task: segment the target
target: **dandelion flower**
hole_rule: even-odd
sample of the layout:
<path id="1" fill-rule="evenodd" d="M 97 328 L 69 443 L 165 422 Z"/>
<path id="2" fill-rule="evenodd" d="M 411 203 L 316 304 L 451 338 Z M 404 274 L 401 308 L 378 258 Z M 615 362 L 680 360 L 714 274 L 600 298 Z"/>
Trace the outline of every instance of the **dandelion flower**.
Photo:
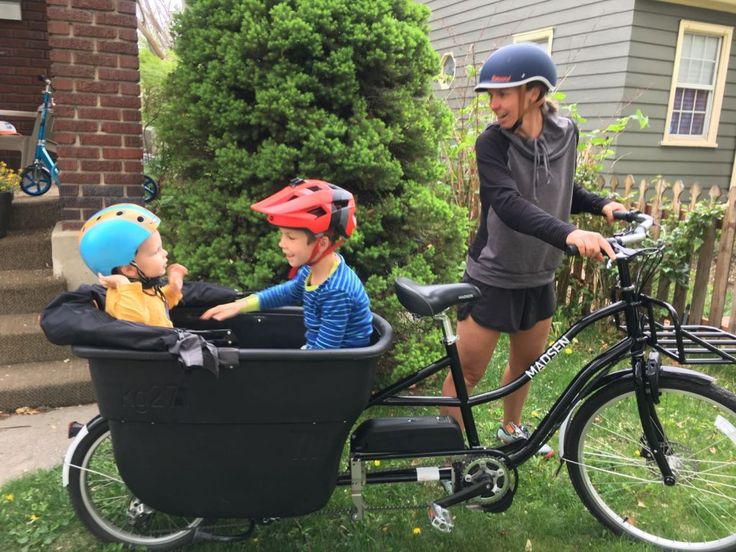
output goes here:
<path id="1" fill-rule="evenodd" d="M 13 502 L 14 500 L 14 495 L 11 493 L 9 494 L 4 495 L 4 498 L 6 502 Z"/>
<path id="2" fill-rule="evenodd" d="M 381 461 L 379 460 L 374 460 L 373 464 L 377 467 L 381 465 Z"/>
<path id="3" fill-rule="evenodd" d="M 569 355 L 573 353 L 573 349 L 569 347 L 566 347 L 564 350 L 565 354 Z"/>
<path id="4" fill-rule="evenodd" d="M 30 521 L 28 522 L 32 523 L 38 520 L 39 519 L 39 515 L 38 517 L 35 513 L 28 516 L 28 517 Z"/>
<path id="5" fill-rule="evenodd" d="M 414 527 L 412 532 L 413 532 L 414 535 L 420 535 L 421 533 L 421 528 L 417 527 Z"/>

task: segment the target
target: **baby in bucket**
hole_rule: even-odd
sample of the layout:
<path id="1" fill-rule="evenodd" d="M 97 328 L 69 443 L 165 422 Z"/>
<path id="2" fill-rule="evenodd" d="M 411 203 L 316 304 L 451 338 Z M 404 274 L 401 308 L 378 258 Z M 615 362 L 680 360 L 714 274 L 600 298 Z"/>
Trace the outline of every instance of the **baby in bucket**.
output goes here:
<path id="1" fill-rule="evenodd" d="M 361 347 L 368 346 L 373 330 L 369 299 L 363 285 L 355 273 L 336 250 L 352 233 L 356 225 L 354 197 L 350 192 L 328 182 L 312 179 L 294 179 L 289 186 L 251 206 L 253 210 L 267 214 L 269 222 L 280 229 L 279 245 L 291 267 L 290 280 L 235 301 L 216 306 L 203 313 L 202 319 L 224 320 L 243 313 L 294 305 L 303 305 L 305 329 L 305 349 L 328 349 Z"/>
<path id="2" fill-rule="evenodd" d="M 173 327 L 168 311 L 182 300 L 183 279 L 189 271 L 180 264 L 168 265 L 168 253 L 163 247 L 161 237 L 158 231 L 160 219 L 147 209 L 134 204 L 116 204 L 96 212 L 82 227 L 79 238 L 79 251 L 85 263 L 107 290 L 105 311 L 114 318 L 154 326 Z M 165 275 L 169 282 L 163 283 Z"/>

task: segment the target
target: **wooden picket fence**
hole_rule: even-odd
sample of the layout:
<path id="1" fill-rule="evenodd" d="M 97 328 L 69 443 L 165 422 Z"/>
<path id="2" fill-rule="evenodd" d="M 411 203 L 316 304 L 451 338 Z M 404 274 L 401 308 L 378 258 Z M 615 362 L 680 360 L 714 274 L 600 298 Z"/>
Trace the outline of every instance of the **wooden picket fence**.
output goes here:
<path id="1" fill-rule="evenodd" d="M 657 298 L 671 303 L 680 314 L 688 312 L 687 321 L 691 324 L 701 323 L 723 328 L 733 333 L 736 329 L 736 299 L 730 306 L 729 313 L 725 313 L 736 226 L 736 187 L 732 187 L 727 195 L 717 186 L 712 186 L 707 191 L 697 182 L 687 189 L 680 180 L 672 184 L 660 179 L 653 182 L 641 180 L 637 187 L 635 178 L 630 175 L 621 179 L 616 176 L 598 178 L 598 187 L 604 196 L 608 192 L 616 192 L 627 207 L 637 209 L 653 216 L 656 223 L 665 218 L 682 220 L 699 201 L 726 202 L 723 218 L 708 227 L 703 237 L 703 242 L 699 249 L 690 252 L 690 279 L 687 285 L 675 284 L 665 277 L 657 278 L 646 289 L 647 294 L 655 294 Z M 558 276 L 557 293 L 559 304 L 579 307 L 580 312 L 587 313 L 606 301 L 605 294 L 601 288 L 606 286 L 599 269 L 591 260 L 570 257 Z M 660 228 L 655 225 L 650 234 L 656 238 Z M 732 296 L 736 297 L 736 282 L 730 284 Z M 710 297 L 709 309 L 706 314 L 705 305 Z"/>

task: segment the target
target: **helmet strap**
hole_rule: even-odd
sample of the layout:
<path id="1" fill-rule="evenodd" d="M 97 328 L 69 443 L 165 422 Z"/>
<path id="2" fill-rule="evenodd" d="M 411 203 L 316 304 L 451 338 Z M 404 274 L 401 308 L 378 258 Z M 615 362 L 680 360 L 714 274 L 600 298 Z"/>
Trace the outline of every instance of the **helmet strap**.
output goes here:
<path id="1" fill-rule="evenodd" d="M 327 248 L 325 251 L 320 254 L 318 253 L 319 243 L 317 242 L 313 248 L 310 258 L 306 264 L 312 266 L 320 261 L 332 253 L 344 243 L 345 239 L 339 239 Z M 296 275 L 300 267 L 291 267 L 288 275 L 289 279 L 293 279 Z"/>
<path id="2" fill-rule="evenodd" d="M 162 290 L 163 282 L 163 277 L 154 277 L 152 278 L 145 275 L 139 266 L 135 261 L 131 261 L 130 265 L 137 271 L 137 278 L 141 283 L 144 293 L 151 295 L 158 295 L 166 304 L 166 299 Z M 152 294 L 145 291 L 150 290 L 154 290 Z"/>

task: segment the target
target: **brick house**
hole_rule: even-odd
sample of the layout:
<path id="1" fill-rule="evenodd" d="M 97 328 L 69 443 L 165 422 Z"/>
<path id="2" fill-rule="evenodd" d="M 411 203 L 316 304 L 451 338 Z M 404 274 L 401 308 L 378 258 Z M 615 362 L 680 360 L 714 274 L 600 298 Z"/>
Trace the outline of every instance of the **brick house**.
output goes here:
<path id="1" fill-rule="evenodd" d="M 62 172 L 59 193 L 61 217 L 53 232 L 55 274 L 65 277 L 78 257 L 76 250 L 76 232 L 87 217 L 100 208 L 121 201 L 138 200 L 143 176 L 143 146 L 141 121 L 136 0 L 2 0 L 0 4 L 0 119 L 11 121 L 22 134 L 31 133 L 33 120 L 6 116 L 8 111 L 35 112 L 40 102 L 42 85 L 36 79 L 39 74 L 51 76 L 56 92 L 55 99 L 53 140 L 57 143 L 58 165 Z M 19 168 L 19 157 L 16 152 L 0 151 L 0 158 Z"/>

